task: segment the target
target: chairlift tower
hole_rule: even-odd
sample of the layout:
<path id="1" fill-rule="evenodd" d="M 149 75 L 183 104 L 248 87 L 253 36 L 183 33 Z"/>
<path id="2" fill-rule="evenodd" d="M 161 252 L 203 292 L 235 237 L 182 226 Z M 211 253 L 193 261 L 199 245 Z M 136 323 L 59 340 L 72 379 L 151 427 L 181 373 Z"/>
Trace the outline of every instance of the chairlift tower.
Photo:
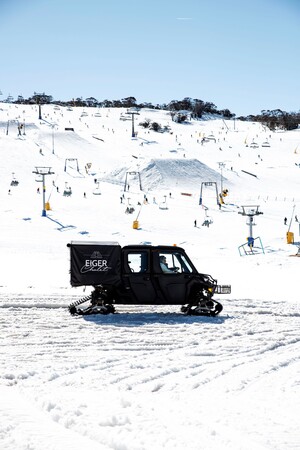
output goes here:
<path id="1" fill-rule="evenodd" d="M 134 115 L 138 115 L 140 114 L 136 111 L 127 111 L 126 114 L 131 114 L 132 118 L 132 138 L 136 137 L 135 136 L 134 125 Z"/>
<path id="2" fill-rule="evenodd" d="M 223 168 L 225 167 L 225 163 L 223 162 L 218 162 L 219 167 L 220 171 L 220 175 L 221 175 L 220 181 L 221 193 L 223 192 Z"/>
<path id="3" fill-rule="evenodd" d="M 6 131 L 6 135 L 10 134 L 9 133 L 9 127 L 11 123 L 17 123 L 18 128 L 19 127 L 19 123 L 17 119 L 8 119 L 7 124 Z"/>
<path id="4" fill-rule="evenodd" d="M 66 158 L 65 161 L 64 171 L 66 172 L 67 170 L 67 165 L 70 163 L 68 162 L 72 162 L 75 161 L 76 165 L 76 169 L 79 174 L 79 168 L 78 159 L 76 158 Z"/>
<path id="5" fill-rule="evenodd" d="M 215 186 L 216 193 L 216 197 L 217 205 L 220 205 L 219 200 L 217 184 L 216 182 L 206 181 L 208 182 L 201 182 L 200 196 L 199 201 L 199 205 L 202 205 L 203 195 L 203 187 L 208 187 Z"/>
<path id="6" fill-rule="evenodd" d="M 55 123 L 51 124 L 52 132 L 52 154 L 55 154 L 54 147 L 54 134 L 55 124 L 53 124 Z"/>
<path id="7" fill-rule="evenodd" d="M 134 171 L 128 171 L 130 172 L 126 172 L 126 174 L 124 186 L 124 190 L 125 192 L 127 188 L 129 191 L 128 184 L 128 175 L 132 176 L 136 176 L 137 174 L 139 181 L 139 187 L 142 192 L 142 190 L 141 177 L 140 172 Z"/>
<path id="8" fill-rule="evenodd" d="M 43 204 L 42 217 L 46 217 L 46 211 L 45 194 L 46 190 L 45 181 L 45 176 L 54 174 L 55 173 L 51 171 L 51 167 L 37 167 L 37 165 L 35 169 L 32 173 L 36 174 L 42 177 L 43 189 Z"/>
<path id="9" fill-rule="evenodd" d="M 240 250 L 243 249 L 245 254 L 253 254 L 254 252 L 254 246 L 255 240 L 259 240 L 260 246 L 255 248 L 261 249 L 264 254 L 264 249 L 262 245 L 261 239 L 259 237 L 255 238 L 253 236 L 253 226 L 256 225 L 254 221 L 254 217 L 263 214 L 263 212 L 259 211 L 259 205 L 249 205 L 247 206 L 241 206 L 242 210 L 243 211 L 237 213 L 247 217 L 248 217 L 247 225 L 249 225 L 249 233 L 246 244 L 242 244 L 239 248 L 240 256 L 241 254 Z M 247 249 L 247 245 L 249 249 L 248 251 Z"/>

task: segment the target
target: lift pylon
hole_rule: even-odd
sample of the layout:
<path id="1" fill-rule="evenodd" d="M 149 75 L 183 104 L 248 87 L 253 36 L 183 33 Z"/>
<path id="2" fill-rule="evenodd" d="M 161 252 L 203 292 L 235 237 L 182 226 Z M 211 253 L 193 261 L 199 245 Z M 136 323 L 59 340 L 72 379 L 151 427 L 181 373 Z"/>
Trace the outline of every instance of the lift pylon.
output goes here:
<path id="1" fill-rule="evenodd" d="M 244 216 L 248 217 L 247 225 L 249 225 L 249 235 L 247 238 L 247 242 L 243 244 L 238 247 L 240 255 L 242 257 L 242 250 L 244 253 L 244 255 L 255 254 L 260 253 L 264 253 L 264 249 L 260 237 L 253 238 L 253 226 L 256 225 L 254 221 L 254 217 L 263 214 L 263 212 L 259 211 L 259 205 L 249 205 L 247 206 L 241 206 L 242 211 L 238 213 Z"/>
<path id="2" fill-rule="evenodd" d="M 202 205 L 203 195 L 203 187 L 206 187 L 215 186 L 216 193 L 216 197 L 217 205 L 219 205 L 219 198 L 217 184 L 216 182 L 206 181 L 208 182 L 202 182 L 201 185 L 200 194 L 199 205 Z"/>
<path id="3" fill-rule="evenodd" d="M 126 172 L 126 174 L 124 186 L 124 191 L 128 190 L 129 192 L 130 185 L 129 187 L 128 180 L 128 176 L 138 176 L 139 183 L 139 187 L 142 192 L 142 188 L 141 177 L 140 172 L 136 171 L 128 171 L 130 172 Z"/>

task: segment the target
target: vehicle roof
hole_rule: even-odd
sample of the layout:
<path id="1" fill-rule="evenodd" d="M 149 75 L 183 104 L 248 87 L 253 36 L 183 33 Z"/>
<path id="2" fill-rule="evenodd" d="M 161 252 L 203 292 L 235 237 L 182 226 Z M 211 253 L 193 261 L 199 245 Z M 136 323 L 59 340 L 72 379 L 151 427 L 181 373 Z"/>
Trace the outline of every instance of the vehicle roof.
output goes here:
<path id="1" fill-rule="evenodd" d="M 174 251 L 178 250 L 184 252 L 185 250 L 181 247 L 179 247 L 175 245 L 155 245 L 155 246 L 147 244 L 139 244 L 137 245 L 131 244 L 123 247 L 123 249 L 136 249 L 140 250 L 145 249 L 157 250 Z"/>

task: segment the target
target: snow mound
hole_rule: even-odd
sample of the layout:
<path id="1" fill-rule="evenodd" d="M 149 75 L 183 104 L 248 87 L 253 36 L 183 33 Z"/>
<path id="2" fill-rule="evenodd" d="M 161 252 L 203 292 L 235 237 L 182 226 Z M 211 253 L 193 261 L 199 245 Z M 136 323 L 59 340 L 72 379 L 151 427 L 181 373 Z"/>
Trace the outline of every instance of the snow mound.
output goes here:
<path id="1" fill-rule="evenodd" d="M 174 184 L 179 185 L 182 187 L 195 187 L 195 184 L 199 186 L 201 182 L 216 182 L 219 178 L 218 172 L 212 169 L 203 163 L 196 159 L 152 159 L 146 162 L 139 170 L 142 185 L 144 190 L 155 190 L 158 186 L 161 188 L 165 188 L 174 187 Z M 120 184 L 125 182 L 126 176 L 126 172 L 132 172 L 133 168 L 124 168 L 115 170 L 105 177 L 106 180 L 112 182 Z"/>

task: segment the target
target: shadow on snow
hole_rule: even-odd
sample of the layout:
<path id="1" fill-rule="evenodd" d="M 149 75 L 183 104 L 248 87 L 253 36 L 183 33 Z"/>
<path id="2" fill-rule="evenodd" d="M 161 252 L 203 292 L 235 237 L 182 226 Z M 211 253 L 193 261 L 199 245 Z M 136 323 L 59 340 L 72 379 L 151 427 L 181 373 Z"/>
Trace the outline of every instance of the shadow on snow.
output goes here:
<path id="1" fill-rule="evenodd" d="M 83 319 L 88 322 L 92 322 L 99 325 L 113 325 L 117 327 L 132 327 L 141 326 L 152 323 L 155 324 L 175 325 L 180 324 L 199 324 L 203 323 L 212 325 L 223 324 L 230 316 L 219 316 L 215 317 L 199 316 L 187 316 L 180 313 L 168 312 L 139 312 L 135 313 L 131 312 L 122 312 L 120 313 L 116 312 L 115 314 L 103 315 L 99 314 L 97 315 L 77 316 L 81 319 Z"/>

